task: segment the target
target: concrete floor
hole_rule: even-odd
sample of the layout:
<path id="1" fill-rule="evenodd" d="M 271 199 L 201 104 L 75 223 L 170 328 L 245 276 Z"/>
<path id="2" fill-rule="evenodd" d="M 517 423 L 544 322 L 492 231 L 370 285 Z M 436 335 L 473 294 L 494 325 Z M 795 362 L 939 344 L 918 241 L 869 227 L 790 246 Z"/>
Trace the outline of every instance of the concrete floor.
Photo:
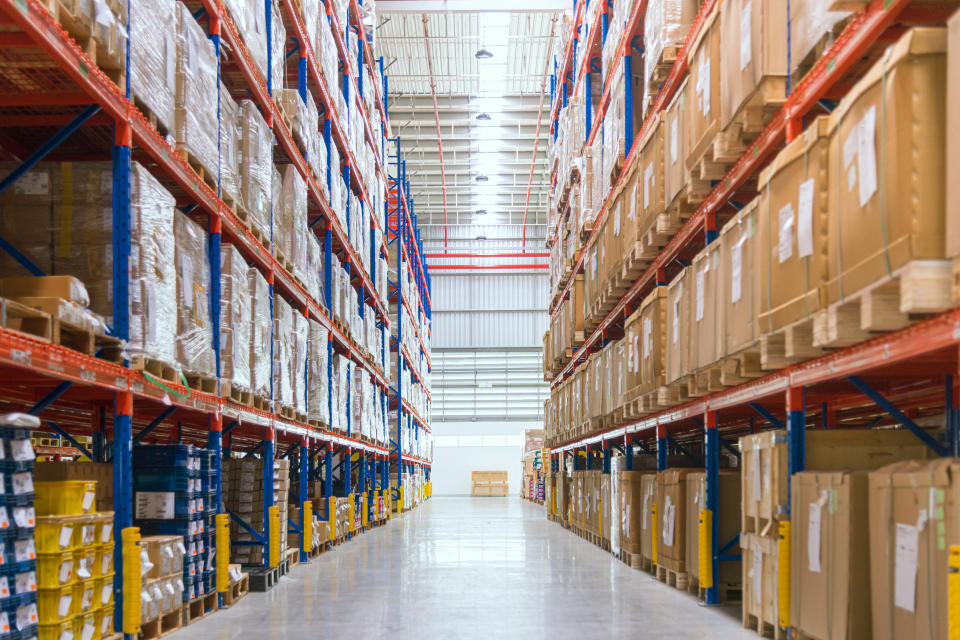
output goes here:
<path id="1" fill-rule="evenodd" d="M 261 640 L 388 638 L 442 639 L 469 638 L 577 639 L 642 637 L 647 638 L 757 638 L 755 633 L 741 628 L 738 610 L 700 607 L 694 596 L 667 587 L 646 574 L 626 567 L 612 556 L 546 519 L 542 508 L 517 498 L 434 498 L 425 505 L 313 560 L 309 565 L 298 565 L 268 594 L 251 593 L 231 609 L 219 612 L 175 634 L 175 638 L 198 640 L 256 639 Z"/>

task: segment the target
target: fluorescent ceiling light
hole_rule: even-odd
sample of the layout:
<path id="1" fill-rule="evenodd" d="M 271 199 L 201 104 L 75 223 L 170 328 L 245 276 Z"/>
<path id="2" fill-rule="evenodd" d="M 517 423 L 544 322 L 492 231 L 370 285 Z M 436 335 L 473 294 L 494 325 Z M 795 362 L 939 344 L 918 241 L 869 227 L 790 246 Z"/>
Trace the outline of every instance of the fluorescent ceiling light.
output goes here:
<path id="1" fill-rule="evenodd" d="M 488 181 L 489 177 L 483 174 L 482 174 L 475 176 L 475 181 L 479 183 L 483 183 Z"/>
<path id="2" fill-rule="evenodd" d="M 484 112 L 482 113 L 481 113 L 476 116 L 476 120 L 481 121 L 490 121 L 491 117 L 488 113 Z"/>
<path id="3" fill-rule="evenodd" d="M 488 214 L 486 209 L 477 209 L 475 213 L 476 215 L 481 216 Z"/>
<path id="4" fill-rule="evenodd" d="M 494 54 L 485 48 L 480 48 L 475 54 L 475 58 L 479 60 L 493 58 Z"/>

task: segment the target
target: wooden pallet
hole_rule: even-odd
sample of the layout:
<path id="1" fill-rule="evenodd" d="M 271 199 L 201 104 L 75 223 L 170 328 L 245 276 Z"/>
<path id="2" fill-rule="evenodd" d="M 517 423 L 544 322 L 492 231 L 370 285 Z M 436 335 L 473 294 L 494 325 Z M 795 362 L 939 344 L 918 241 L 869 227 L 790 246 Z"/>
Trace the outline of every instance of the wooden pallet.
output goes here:
<path id="1" fill-rule="evenodd" d="M 766 370 L 781 368 L 792 363 L 816 358 L 826 353 L 826 349 L 813 345 L 813 316 L 792 323 L 780 329 L 761 335 L 760 340 L 761 367 Z"/>
<path id="2" fill-rule="evenodd" d="M 662 84 L 668 76 L 675 62 L 681 48 L 678 44 L 671 46 L 664 46 L 659 55 L 648 80 L 647 87 L 647 92 L 655 96 L 659 91 Z"/>
<path id="3" fill-rule="evenodd" d="M 951 260 L 918 260 L 909 263 L 890 276 L 813 314 L 812 347 L 839 348 L 849 346 L 868 339 L 877 334 L 901 329 L 912 323 L 917 317 L 947 310 L 954 305 L 952 291 L 954 278 Z"/>
<path id="4" fill-rule="evenodd" d="M 640 236 L 638 241 L 641 246 L 640 251 L 641 256 L 647 257 L 647 263 L 653 260 L 692 214 L 689 207 L 673 207 L 658 215 L 651 226 Z"/>
<path id="5" fill-rule="evenodd" d="M 690 400 L 689 391 L 689 381 L 691 376 L 685 375 L 670 383 L 666 384 L 658 389 L 658 403 L 663 406 L 673 406 Z"/>
<path id="6" fill-rule="evenodd" d="M 142 622 L 139 636 L 140 640 L 156 640 L 182 628 L 182 606 L 168 613 L 146 622 Z"/>
<path id="7" fill-rule="evenodd" d="M 192 389 L 204 393 L 217 395 L 217 378 L 204 374 L 190 372 L 184 371 L 183 374 L 187 381 L 187 386 Z"/>
<path id="8" fill-rule="evenodd" d="M 78 325 L 53 317 L 52 322 L 53 342 L 87 355 L 92 356 L 115 363 L 122 363 L 124 356 L 122 341 L 117 338 L 100 334 Z"/>
<path id="9" fill-rule="evenodd" d="M 96 21 L 92 15 L 85 18 L 77 12 L 76 3 L 71 0 L 43 0 L 42 4 L 94 64 L 121 89 L 125 86 L 125 48 L 123 47 L 121 19 L 108 31 L 104 31 L 104 25 L 97 25 L 100 31 L 91 30 L 92 23 Z M 118 18 L 126 14 L 122 5 L 114 0 L 106 2 Z"/>
<path id="10" fill-rule="evenodd" d="M 820 38 L 820 39 L 803 58 L 794 62 L 794 69 L 791 75 L 791 86 L 796 87 L 812 69 L 817 62 L 823 57 L 825 52 L 829 49 L 846 27 L 853 20 L 854 15 L 852 14 L 833 25 L 831 29 Z"/>
<path id="11" fill-rule="evenodd" d="M 53 321 L 50 315 L 20 303 L 4 298 L 0 298 L 0 327 L 28 335 L 33 338 L 52 343 L 53 337 Z"/>
<path id="12" fill-rule="evenodd" d="M 269 397 L 255 394 L 251 392 L 251 399 L 253 408 L 258 410 L 267 412 L 271 412 L 271 403 Z"/>
<path id="13" fill-rule="evenodd" d="M 181 378 L 179 369 L 160 361 L 142 354 L 134 354 L 130 356 L 129 365 L 131 369 L 148 373 L 150 375 L 163 381 L 179 385 L 183 382 Z"/>
<path id="14" fill-rule="evenodd" d="M 778 520 L 764 517 L 756 517 L 743 515 L 741 520 L 742 530 L 744 534 L 748 533 L 766 537 L 769 536 L 776 536 L 778 532 Z"/>
<path id="15" fill-rule="evenodd" d="M 760 637 L 770 638 L 774 640 L 786 640 L 788 636 L 786 629 L 781 628 L 778 623 L 771 623 L 764 620 L 760 617 L 744 612 L 742 618 L 742 624 L 744 628 L 755 630 Z"/>
<path id="16" fill-rule="evenodd" d="M 693 160 L 690 171 L 691 190 L 698 193 L 712 189 L 714 182 L 721 180 L 746 149 L 746 145 L 740 140 L 738 134 L 718 131 L 715 123 L 696 147 L 692 155 Z M 744 186 L 743 190 L 755 191 L 755 178 L 751 178 Z M 718 220 L 718 229 L 721 225 Z"/>
<path id="17" fill-rule="evenodd" d="M 240 388 L 229 381 L 221 381 L 221 396 L 237 404 L 244 406 L 253 406 L 253 396 L 252 392 Z"/>
<path id="18" fill-rule="evenodd" d="M 217 591 L 213 592 L 193 599 L 183 605 L 182 610 L 182 625 L 186 626 L 208 615 L 217 611 L 218 607 Z"/>
<path id="19" fill-rule="evenodd" d="M 248 565 L 244 567 L 248 577 L 249 590 L 256 592 L 266 592 L 273 588 L 277 583 L 281 574 L 279 567 L 264 567 L 260 565 Z"/>
<path id="20" fill-rule="evenodd" d="M 244 573 L 240 580 L 234 581 L 228 585 L 228 590 L 222 593 L 222 606 L 225 608 L 230 607 L 249 592 L 249 579 L 248 574 Z"/>
<path id="21" fill-rule="evenodd" d="M 759 136 L 776 114 L 786 102 L 786 76 L 768 76 L 763 78 L 759 84 L 741 106 L 728 125 L 725 133 L 729 136 L 740 141 L 745 144 L 749 144 Z"/>
<path id="22" fill-rule="evenodd" d="M 182 143 L 177 143 L 175 153 L 193 169 L 200 179 L 203 182 L 216 191 L 217 174 L 215 169 L 209 169 L 204 161 L 196 156 Z"/>
<path id="23" fill-rule="evenodd" d="M 619 558 L 623 563 L 632 568 L 638 570 L 643 568 L 643 559 L 641 555 L 637 553 L 632 553 L 621 549 L 620 551 Z"/>
<path id="24" fill-rule="evenodd" d="M 742 585 L 738 583 L 737 584 L 720 582 L 717 586 L 719 603 L 738 603 L 742 601 Z M 707 588 L 701 586 L 697 578 L 690 576 L 689 581 L 688 591 L 697 596 L 699 601 L 703 604 L 706 600 L 706 596 Z"/>
<path id="25" fill-rule="evenodd" d="M 657 565 L 657 572 L 656 576 L 659 581 L 678 589 L 684 591 L 688 589 L 689 581 L 689 574 L 685 572 L 677 572 L 669 569 L 661 565 Z"/>
<path id="26" fill-rule="evenodd" d="M 761 365 L 761 355 L 759 347 L 752 347 L 732 356 L 723 358 L 710 366 L 702 368 L 688 378 L 688 384 L 687 393 L 688 397 L 700 397 L 723 389 L 730 386 L 735 386 L 764 375 L 768 369 Z"/>

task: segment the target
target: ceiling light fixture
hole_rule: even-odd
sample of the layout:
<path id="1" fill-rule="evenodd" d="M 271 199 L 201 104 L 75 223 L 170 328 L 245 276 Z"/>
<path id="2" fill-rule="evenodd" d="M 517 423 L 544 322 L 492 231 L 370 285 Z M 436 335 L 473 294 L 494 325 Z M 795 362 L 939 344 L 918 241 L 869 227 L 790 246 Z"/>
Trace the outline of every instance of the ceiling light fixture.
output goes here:
<path id="1" fill-rule="evenodd" d="M 485 235 L 479 235 L 475 237 L 477 241 L 484 241 L 487 239 Z"/>
<path id="2" fill-rule="evenodd" d="M 487 210 L 485 209 L 479 209 L 477 210 L 476 211 L 476 215 L 482 216 L 487 214 Z"/>
<path id="3" fill-rule="evenodd" d="M 482 174 L 475 176 L 475 181 L 479 183 L 487 182 L 489 180 L 488 176 Z"/>
<path id="4" fill-rule="evenodd" d="M 488 50 L 484 48 L 480 48 L 475 54 L 475 58 L 479 60 L 484 59 L 489 59 L 493 57 L 493 53 Z"/>
<path id="5" fill-rule="evenodd" d="M 481 113 L 476 116 L 476 120 L 481 121 L 489 121 L 491 120 L 491 116 L 487 113 L 483 112 L 485 113 Z"/>

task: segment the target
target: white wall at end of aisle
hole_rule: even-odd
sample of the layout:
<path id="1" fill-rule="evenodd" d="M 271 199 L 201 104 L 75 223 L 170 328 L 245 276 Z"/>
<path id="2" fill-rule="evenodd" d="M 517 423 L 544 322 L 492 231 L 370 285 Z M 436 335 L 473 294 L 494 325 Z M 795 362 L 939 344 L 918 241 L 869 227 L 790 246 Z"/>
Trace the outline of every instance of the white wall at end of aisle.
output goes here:
<path id="1" fill-rule="evenodd" d="M 529 422 L 479 422 L 458 422 L 434 423 L 435 453 L 431 476 L 435 495 L 470 495 L 472 486 L 471 472 L 475 470 L 507 470 L 510 496 L 520 492 L 520 473 L 524 430 L 532 428 L 543 428 L 540 424 Z"/>

